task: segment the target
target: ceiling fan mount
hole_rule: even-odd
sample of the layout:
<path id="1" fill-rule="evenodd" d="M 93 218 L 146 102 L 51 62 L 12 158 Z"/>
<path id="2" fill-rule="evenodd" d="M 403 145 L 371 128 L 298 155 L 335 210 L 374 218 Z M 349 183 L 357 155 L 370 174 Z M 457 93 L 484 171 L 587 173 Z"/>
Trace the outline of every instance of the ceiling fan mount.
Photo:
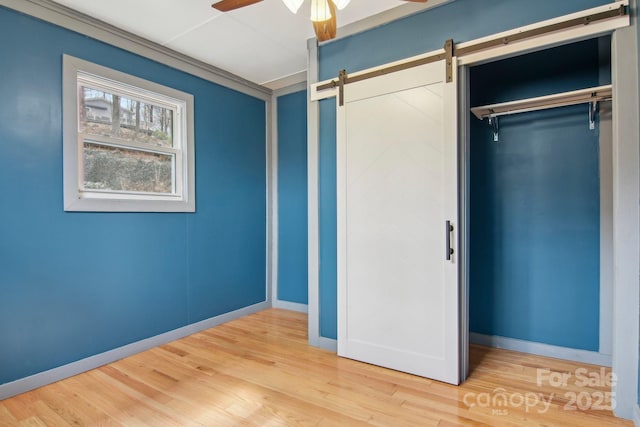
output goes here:
<path id="1" fill-rule="evenodd" d="M 337 33 L 337 19 L 336 6 L 341 9 L 349 3 L 349 0 L 312 0 L 312 13 L 311 19 L 318 41 L 325 41 L 335 38 Z M 261 2 L 262 0 L 221 0 L 212 4 L 212 7 L 223 12 L 227 12 Z M 295 13 L 304 0 L 283 0 L 290 10 Z M 412 2 L 425 3 L 429 0 L 400 0 Z M 320 13 L 313 13 L 315 11 Z"/>

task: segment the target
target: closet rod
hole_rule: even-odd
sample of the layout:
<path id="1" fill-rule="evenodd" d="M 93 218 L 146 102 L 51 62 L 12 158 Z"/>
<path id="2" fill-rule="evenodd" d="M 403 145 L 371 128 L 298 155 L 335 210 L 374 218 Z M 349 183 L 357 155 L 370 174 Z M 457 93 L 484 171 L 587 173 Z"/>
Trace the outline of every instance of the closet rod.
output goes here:
<path id="1" fill-rule="evenodd" d="M 476 117 L 481 120 L 488 117 L 492 118 L 506 115 L 566 106 L 610 100 L 612 97 L 612 85 L 601 86 L 539 97 L 475 107 L 470 109 Z"/>

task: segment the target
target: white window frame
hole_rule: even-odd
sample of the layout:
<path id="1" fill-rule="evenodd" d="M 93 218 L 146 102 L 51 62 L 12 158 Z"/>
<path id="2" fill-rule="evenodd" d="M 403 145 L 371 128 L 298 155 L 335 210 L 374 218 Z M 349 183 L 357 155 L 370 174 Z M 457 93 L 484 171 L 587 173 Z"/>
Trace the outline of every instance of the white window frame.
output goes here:
<path id="1" fill-rule="evenodd" d="M 121 72 L 67 55 L 63 55 L 63 145 L 64 211 L 124 212 L 195 212 L 194 100 L 192 95 Z M 113 138 L 82 134 L 79 129 L 79 92 L 78 87 L 83 85 L 146 102 L 172 110 L 174 114 L 173 138 L 174 146 L 158 148 L 133 141 L 120 141 Z M 173 155 L 175 159 L 173 171 L 173 192 L 169 194 L 91 190 L 83 188 L 84 177 L 83 152 L 85 140 L 89 142 L 146 152 Z"/>

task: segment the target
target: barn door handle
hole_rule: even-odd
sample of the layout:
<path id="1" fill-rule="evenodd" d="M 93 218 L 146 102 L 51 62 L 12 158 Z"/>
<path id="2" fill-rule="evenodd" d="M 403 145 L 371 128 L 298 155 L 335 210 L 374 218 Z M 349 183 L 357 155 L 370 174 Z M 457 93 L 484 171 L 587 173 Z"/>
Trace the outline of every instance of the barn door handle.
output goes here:
<path id="1" fill-rule="evenodd" d="M 447 220 L 446 223 L 446 235 L 445 233 L 446 239 L 446 244 L 445 242 L 446 248 L 446 260 L 449 261 L 451 260 L 451 256 L 454 254 L 454 250 L 451 246 L 451 234 L 454 230 L 453 226 L 449 220 Z"/>

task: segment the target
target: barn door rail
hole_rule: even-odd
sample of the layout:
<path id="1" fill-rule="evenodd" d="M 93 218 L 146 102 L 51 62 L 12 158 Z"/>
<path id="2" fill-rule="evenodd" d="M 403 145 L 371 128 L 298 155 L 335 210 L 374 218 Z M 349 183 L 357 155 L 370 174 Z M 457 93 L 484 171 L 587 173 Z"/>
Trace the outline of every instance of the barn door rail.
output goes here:
<path id="1" fill-rule="evenodd" d="M 495 56 L 509 55 L 509 48 L 526 44 L 534 39 L 547 38 L 545 43 L 549 45 L 558 44 L 566 40 L 587 34 L 604 34 L 629 25 L 629 0 L 621 0 L 613 3 L 523 27 L 473 41 L 456 44 L 451 38 L 445 42 L 444 48 L 411 58 L 367 70 L 349 73 L 344 69 L 339 71 L 338 78 L 316 83 L 311 85 L 311 100 L 315 101 L 326 98 L 337 96 L 341 106 L 344 101 L 344 89 L 346 85 L 446 59 L 446 82 L 452 82 L 453 57 L 459 58 L 459 64 L 465 63 L 465 58 L 471 63 Z M 570 37 L 562 32 L 571 32 Z M 587 27 L 592 27 L 591 31 L 583 29 Z"/>

